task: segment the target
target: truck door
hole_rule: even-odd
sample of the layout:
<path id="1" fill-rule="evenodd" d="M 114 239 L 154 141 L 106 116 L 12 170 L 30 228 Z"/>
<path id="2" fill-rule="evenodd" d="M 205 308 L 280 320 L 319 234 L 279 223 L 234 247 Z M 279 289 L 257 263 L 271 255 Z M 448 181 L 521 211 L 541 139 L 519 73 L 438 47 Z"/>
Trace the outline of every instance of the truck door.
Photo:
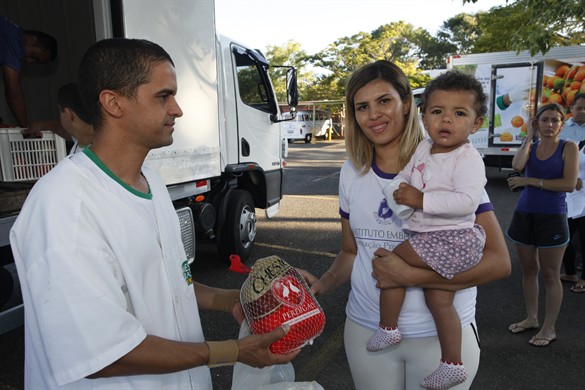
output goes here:
<path id="1" fill-rule="evenodd" d="M 493 71 L 492 83 L 490 118 L 490 133 L 495 135 L 490 139 L 490 146 L 501 147 L 519 146 L 523 141 L 526 135 L 526 124 L 531 115 L 535 112 L 535 105 L 537 101 L 537 85 L 541 85 L 539 81 L 542 77 L 542 68 L 540 64 L 523 63 L 511 65 L 495 65 Z"/>
<path id="2" fill-rule="evenodd" d="M 234 62 L 236 95 L 237 125 L 239 156 L 239 163 L 248 162 L 258 164 L 264 171 L 281 170 L 281 146 L 280 125 L 274 122 L 278 113 L 278 108 L 272 84 L 268 75 L 268 64 L 264 57 L 257 52 L 232 44 L 232 57 Z"/>

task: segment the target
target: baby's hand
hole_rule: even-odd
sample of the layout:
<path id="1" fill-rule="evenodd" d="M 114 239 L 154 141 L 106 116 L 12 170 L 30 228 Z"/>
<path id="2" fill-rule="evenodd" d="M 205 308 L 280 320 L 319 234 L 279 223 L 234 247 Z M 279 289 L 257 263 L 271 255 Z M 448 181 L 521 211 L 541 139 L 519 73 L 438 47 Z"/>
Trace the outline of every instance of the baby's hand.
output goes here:
<path id="1" fill-rule="evenodd" d="M 402 204 L 410 207 L 416 209 L 422 209 L 423 205 L 423 193 L 416 188 L 410 185 L 405 183 L 401 183 L 398 189 L 394 192 L 393 197 L 397 204 Z"/>

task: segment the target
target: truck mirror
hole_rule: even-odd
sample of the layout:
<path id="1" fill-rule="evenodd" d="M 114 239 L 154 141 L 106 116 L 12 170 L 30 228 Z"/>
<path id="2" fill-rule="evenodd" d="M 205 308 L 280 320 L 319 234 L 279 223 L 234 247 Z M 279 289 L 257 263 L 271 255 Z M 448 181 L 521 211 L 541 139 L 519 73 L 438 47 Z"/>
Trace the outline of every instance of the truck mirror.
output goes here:
<path id="1" fill-rule="evenodd" d="M 296 68 L 290 67 L 287 72 L 287 102 L 290 107 L 296 107 L 298 103 L 298 94 L 297 81 Z"/>

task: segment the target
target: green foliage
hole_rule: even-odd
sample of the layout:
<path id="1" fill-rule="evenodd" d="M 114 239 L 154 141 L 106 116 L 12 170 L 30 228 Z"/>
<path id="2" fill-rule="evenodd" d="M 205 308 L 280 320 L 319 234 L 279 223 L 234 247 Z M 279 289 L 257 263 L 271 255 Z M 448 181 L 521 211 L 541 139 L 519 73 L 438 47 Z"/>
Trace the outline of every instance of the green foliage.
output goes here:
<path id="1" fill-rule="evenodd" d="M 479 19 L 482 33 L 481 39 L 475 44 L 474 52 L 481 52 L 499 50 L 502 46 L 507 48 L 502 50 L 513 50 L 517 51 L 528 50 L 534 55 L 539 52 L 546 53 L 551 47 L 583 44 L 585 40 L 585 2 L 581 0 L 510 0 L 505 7 L 492 8 L 489 13 L 481 15 Z M 476 2 L 479 0 L 462 0 L 465 2 Z"/>
<path id="2" fill-rule="evenodd" d="M 310 65 L 309 61 L 309 57 L 305 51 L 301 49 L 301 44 L 290 39 L 285 46 L 270 46 L 267 48 L 266 57 L 271 65 L 284 66 L 291 66 L 295 67 L 297 71 L 297 75 L 299 91 L 303 91 L 313 84 L 317 81 L 317 75 L 313 71 L 308 69 Z M 270 75 L 273 82 L 275 91 L 279 102 L 286 102 L 286 85 L 285 81 L 287 68 L 270 67 Z M 301 100 L 306 99 L 301 93 Z"/>
<path id="3" fill-rule="evenodd" d="M 448 42 L 457 49 L 451 53 L 465 54 L 469 53 L 480 36 L 481 32 L 477 17 L 473 15 L 461 13 L 444 22 L 442 27 L 437 34 L 437 38 L 441 41 Z"/>
<path id="4" fill-rule="evenodd" d="M 292 41 L 281 47 L 269 46 L 266 56 L 271 64 L 295 66 L 298 70 L 300 100 L 343 100 L 345 85 L 350 74 L 364 64 L 380 59 L 392 60 L 405 71 L 413 88 L 424 86 L 431 78 L 421 70 L 445 68 L 448 54 L 456 54 L 529 50 L 534 54 L 547 51 L 552 47 L 584 44 L 585 40 L 585 0 L 509 0 L 505 6 L 494 7 L 487 11 L 473 15 L 461 13 L 443 22 L 442 27 L 434 37 L 427 31 L 402 21 L 383 25 L 370 32 L 359 32 L 354 35 L 339 38 L 317 54 L 311 55 L 302 50 L 300 44 Z M 279 100 L 285 101 L 284 84 L 275 84 Z M 282 78 L 284 69 L 272 68 L 274 79 Z M 467 3 L 487 0 L 461 0 Z"/>

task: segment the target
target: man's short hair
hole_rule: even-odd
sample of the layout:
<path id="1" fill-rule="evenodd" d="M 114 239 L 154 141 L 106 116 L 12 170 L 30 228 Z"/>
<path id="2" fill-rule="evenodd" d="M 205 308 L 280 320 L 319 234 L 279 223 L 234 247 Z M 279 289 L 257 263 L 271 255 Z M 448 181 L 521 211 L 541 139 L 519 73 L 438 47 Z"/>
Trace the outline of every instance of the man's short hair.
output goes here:
<path id="1" fill-rule="evenodd" d="M 579 99 L 585 99 L 585 93 L 578 93 L 576 94 L 575 94 L 572 101 L 570 105 L 570 107 L 574 107 Z"/>
<path id="2" fill-rule="evenodd" d="M 67 108 L 71 109 L 81 120 L 88 124 L 91 124 L 91 120 L 84 105 L 75 82 L 71 82 L 64 85 L 59 89 L 58 94 L 58 104 L 61 111 Z"/>
<path id="3" fill-rule="evenodd" d="M 25 30 L 24 33 L 26 34 L 35 36 L 37 39 L 36 45 L 41 48 L 50 52 L 50 61 L 54 61 L 57 57 L 58 45 L 56 39 L 52 36 L 48 34 L 41 31 L 31 30 Z"/>
<path id="4" fill-rule="evenodd" d="M 103 121 L 102 108 L 99 99 L 100 93 L 104 90 L 112 90 L 126 97 L 135 97 L 138 87 L 149 82 L 153 66 L 159 63 L 168 61 L 174 66 L 172 59 L 162 47 L 155 43 L 141 39 L 112 38 L 100 41 L 92 45 L 86 52 L 81 61 L 79 71 L 78 88 L 83 101 L 94 126 L 94 130 L 99 130 Z"/>

